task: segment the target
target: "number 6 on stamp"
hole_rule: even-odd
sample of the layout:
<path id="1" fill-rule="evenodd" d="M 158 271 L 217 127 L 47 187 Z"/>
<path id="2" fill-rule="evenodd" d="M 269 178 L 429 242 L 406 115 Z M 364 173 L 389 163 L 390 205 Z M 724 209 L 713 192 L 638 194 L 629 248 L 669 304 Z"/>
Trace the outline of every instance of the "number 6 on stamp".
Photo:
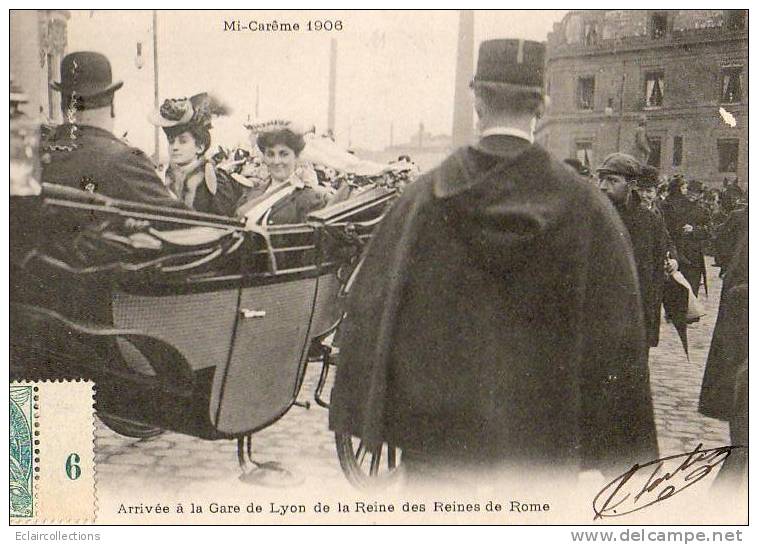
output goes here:
<path id="1" fill-rule="evenodd" d="M 93 383 L 84 381 L 64 382 L 17 382 L 10 385 L 10 410 L 11 414 L 10 445 L 11 470 L 10 481 L 11 512 L 10 517 L 11 524 L 63 523 L 68 525 L 95 521 L 95 474 L 93 445 L 94 433 L 93 404 Z"/>

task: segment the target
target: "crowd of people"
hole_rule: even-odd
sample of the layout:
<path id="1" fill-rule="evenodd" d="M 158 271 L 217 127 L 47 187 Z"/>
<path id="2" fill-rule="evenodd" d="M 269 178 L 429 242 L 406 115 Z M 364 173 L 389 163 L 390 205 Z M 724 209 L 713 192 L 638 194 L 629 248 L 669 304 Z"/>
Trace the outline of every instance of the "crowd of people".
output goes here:
<path id="1" fill-rule="evenodd" d="M 183 208 L 217 215 L 243 217 L 258 223 L 279 224 L 304 222 L 310 212 L 346 199 L 367 185 L 366 180 L 376 183 L 390 183 L 400 188 L 418 175 L 417 169 L 407 156 L 384 166 L 364 161 L 337 147 L 328 135 L 316 136 L 315 127 L 305 130 L 289 120 L 279 120 L 245 125 L 250 132 L 251 148 L 228 150 L 220 146 L 215 153 L 210 153 L 212 119 L 229 113 L 221 101 L 205 92 L 187 98 L 166 99 L 149 120 L 162 129 L 167 140 L 170 157 L 166 168 L 157 168 L 143 152 L 120 140 L 113 134 L 116 92 L 124 82 L 113 81 L 109 60 L 97 52 L 75 52 L 64 57 L 61 66 L 62 81 L 53 85 L 60 92 L 64 123 L 48 130 L 42 141 L 42 181 L 63 185 L 121 199 L 174 208 Z"/>
<path id="2" fill-rule="evenodd" d="M 481 44 L 472 86 L 480 132 L 477 144 L 460 149 L 409 188 L 388 213 L 371 241 L 350 295 L 347 323 L 343 327 L 340 364 L 332 397 L 331 428 L 361 437 L 368 444 L 401 445 L 408 479 L 460 482 L 464 486 L 500 477 L 576 475 L 583 470 L 599 470 L 611 478 L 624 469 L 656 459 L 659 455 L 648 371 L 649 348 L 658 344 L 662 305 L 671 320 L 684 327 L 699 316 L 688 308 L 706 279 L 704 252 L 713 250 L 728 277 L 724 289 L 740 283 L 745 273 L 729 273 L 736 255 L 746 255 L 746 230 L 734 225 L 739 214 L 745 227 L 746 203 L 737 183 L 728 183 L 716 199 L 698 182 L 678 177 L 663 183 L 657 171 L 629 153 L 611 153 L 593 175 L 579 162 L 567 161 L 577 175 L 534 142 L 533 127 L 547 104 L 543 89 L 544 44 L 521 40 L 489 40 Z M 701 404 L 702 413 L 732 421 L 736 414 L 741 420 L 732 426 L 744 443 L 744 393 L 747 337 L 740 303 L 735 303 L 720 341 L 721 353 L 709 357 Z"/>
<path id="3" fill-rule="evenodd" d="M 542 90 L 545 44 L 521 40 L 489 40 L 482 44 L 472 88 L 480 124 L 479 143 L 457 150 L 437 168 L 416 180 L 418 173 L 409 156 L 389 165 L 375 165 L 335 149 L 331 140 L 282 120 L 250 125 L 252 148 L 211 152 L 210 121 L 224 110 L 209 94 L 166 100 L 150 120 L 164 131 L 171 152 L 168 166 L 159 174 L 146 155 L 113 136 L 115 93 L 123 83 L 113 82 L 109 61 L 99 53 L 75 52 L 63 58 L 59 85 L 66 122 L 50 133 L 42 147 L 42 180 L 132 201 L 244 218 L 259 223 L 299 223 L 313 210 L 344 200 L 360 188 L 354 177 L 391 178 L 408 186 L 375 232 L 350 293 L 329 426 L 361 437 L 369 444 L 400 445 L 410 475 L 438 475 L 447 468 L 541 468 L 613 470 L 659 457 L 648 369 L 648 350 L 658 344 L 661 310 L 677 325 L 693 321 L 688 304 L 707 284 L 705 254 L 711 253 L 728 276 L 724 289 L 746 285 L 746 249 L 747 201 L 737 181 L 725 181 L 720 192 L 678 175 L 669 180 L 631 154 L 611 153 L 593 174 L 579 162 L 567 161 L 579 177 L 533 142 L 534 119 L 544 111 L 546 98 Z M 741 328 L 720 326 L 733 339 L 720 339 L 705 392 L 702 411 L 729 420 L 741 411 L 725 400 L 724 381 L 735 381 L 746 354 L 724 351 L 743 342 Z M 722 320 L 743 316 L 739 300 Z M 724 380 L 724 360 L 731 366 Z"/>
<path id="4" fill-rule="evenodd" d="M 704 256 L 713 256 L 715 266 L 724 267 L 728 264 L 736 238 L 735 223 L 747 218 L 747 194 L 736 177 L 725 177 L 720 188 L 709 187 L 698 179 L 689 179 L 684 175 L 661 176 L 655 167 L 645 164 L 632 154 L 614 154 L 605 160 L 624 158 L 627 162 L 630 185 L 625 195 L 631 204 L 645 208 L 664 220 L 669 236 L 675 244 L 670 248 L 672 258 L 681 253 L 678 266 L 689 282 L 696 296 L 703 285 L 707 291 Z M 564 162 L 580 175 L 602 188 L 603 174 L 607 169 L 603 166 L 598 167 L 594 172 L 581 161 L 567 158 Z"/>
<path id="5" fill-rule="evenodd" d="M 592 180 L 611 200 L 629 233 L 638 277 L 649 346 L 658 346 L 661 309 L 678 331 L 687 352 L 687 325 L 699 319 L 701 312 L 692 313 L 692 301 L 703 290 L 708 293 L 706 256 L 711 256 L 723 279 L 721 304 L 703 380 L 699 409 L 704 415 L 729 421 L 733 445 L 747 445 L 747 412 L 745 401 L 747 394 L 747 255 L 748 209 L 747 196 L 736 179 L 724 178 L 721 189 L 707 188 L 700 180 L 688 179 L 678 174 L 663 180 L 656 168 L 646 164 L 630 154 L 611 153 L 593 173 L 582 163 L 571 159 L 563 161 L 583 177 Z M 743 479 L 746 465 L 746 453 L 738 452 L 726 466 L 724 474 Z M 684 281 L 677 280 L 677 269 Z"/>

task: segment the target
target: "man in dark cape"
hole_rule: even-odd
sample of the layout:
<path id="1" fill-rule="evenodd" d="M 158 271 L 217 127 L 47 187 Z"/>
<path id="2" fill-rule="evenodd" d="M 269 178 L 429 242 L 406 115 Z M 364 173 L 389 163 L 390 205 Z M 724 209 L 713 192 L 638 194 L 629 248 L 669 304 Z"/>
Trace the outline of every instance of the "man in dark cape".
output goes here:
<path id="1" fill-rule="evenodd" d="M 359 436 L 368 446 L 386 442 L 403 448 L 403 459 L 423 459 L 431 465 L 460 464 L 481 469 L 499 466 L 556 467 L 568 469 L 614 468 L 655 459 L 657 448 L 647 366 L 645 329 L 629 236 L 606 198 L 594 187 L 579 179 L 520 130 L 486 123 L 496 98 L 489 97 L 489 107 L 477 107 L 484 130 L 479 145 L 458 150 L 440 166 L 410 185 L 374 233 L 349 298 L 337 376 L 331 400 L 330 425 L 335 431 Z M 520 64 L 542 67 L 543 44 L 513 40 L 483 42 L 474 87 L 478 100 L 491 91 L 488 81 L 503 81 L 507 99 L 534 116 L 537 108 L 525 96 L 535 92 L 541 101 L 540 81 L 518 81 L 526 72 Z M 512 84 L 528 89 L 512 91 Z"/>

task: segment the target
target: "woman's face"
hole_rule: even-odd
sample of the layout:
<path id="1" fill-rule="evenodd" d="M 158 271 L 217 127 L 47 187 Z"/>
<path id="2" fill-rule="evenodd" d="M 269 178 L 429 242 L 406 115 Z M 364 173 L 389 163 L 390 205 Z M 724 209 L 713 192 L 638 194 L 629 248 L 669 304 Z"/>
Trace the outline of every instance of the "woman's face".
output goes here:
<path id="1" fill-rule="evenodd" d="M 286 180 L 294 173 L 297 156 L 291 148 L 282 144 L 277 144 L 267 148 L 263 152 L 264 161 L 268 168 L 272 178 L 276 181 L 281 182 Z"/>
<path id="2" fill-rule="evenodd" d="M 198 145 L 191 132 L 186 131 L 179 134 L 169 141 L 170 161 L 172 164 L 183 165 L 190 163 L 203 153 L 202 147 Z"/>
<path id="3" fill-rule="evenodd" d="M 642 203 L 646 208 L 650 208 L 653 204 L 657 195 L 656 187 L 645 187 L 643 188 L 638 188 L 637 191 L 639 196 Z"/>

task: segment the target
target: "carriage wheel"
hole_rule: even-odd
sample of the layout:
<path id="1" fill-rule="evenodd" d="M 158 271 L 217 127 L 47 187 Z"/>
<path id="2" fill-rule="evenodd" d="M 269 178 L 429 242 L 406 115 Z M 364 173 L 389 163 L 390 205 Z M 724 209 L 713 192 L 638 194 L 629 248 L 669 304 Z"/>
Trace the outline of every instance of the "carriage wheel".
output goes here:
<path id="1" fill-rule="evenodd" d="M 401 461 L 401 450 L 393 445 L 383 443 L 380 448 L 368 449 L 360 439 L 347 433 L 335 432 L 335 439 L 338 457 L 342 470 L 349 482 L 357 488 L 368 489 L 382 488 L 395 483 L 400 475 L 399 468 Z"/>
<path id="2" fill-rule="evenodd" d="M 147 439 L 158 436 L 165 431 L 160 428 L 140 423 L 110 414 L 106 414 L 101 411 L 97 411 L 97 415 L 103 423 L 114 432 L 127 437 L 141 439 Z M 150 363 L 140 351 L 130 343 L 120 338 L 116 338 L 115 341 L 124 360 L 123 362 L 127 369 L 134 372 L 148 376 L 155 376 L 155 371 Z M 120 370 L 121 366 L 116 364 L 115 369 Z M 96 392 L 96 401 L 100 393 Z"/>
<path id="3" fill-rule="evenodd" d="M 138 423 L 112 416 L 103 414 L 98 411 L 97 416 L 109 429 L 121 435 L 132 438 L 143 439 L 147 439 L 155 437 L 163 433 L 164 430 L 160 428 Z"/>

